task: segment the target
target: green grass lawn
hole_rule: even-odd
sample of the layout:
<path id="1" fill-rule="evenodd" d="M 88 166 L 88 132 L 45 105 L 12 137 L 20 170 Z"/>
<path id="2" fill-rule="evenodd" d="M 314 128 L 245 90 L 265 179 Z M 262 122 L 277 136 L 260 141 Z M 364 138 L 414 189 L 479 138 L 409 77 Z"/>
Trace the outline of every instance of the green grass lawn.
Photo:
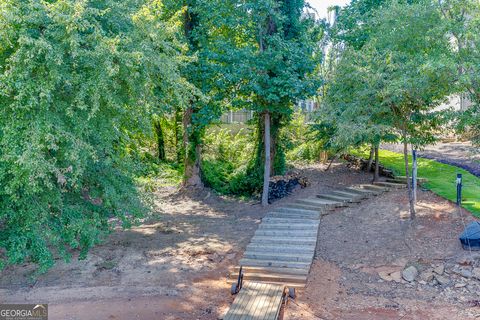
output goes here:
<path id="1" fill-rule="evenodd" d="M 454 202 L 456 201 L 456 177 L 457 173 L 463 174 L 462 206 L 471 212 L 477 217 L 480 217 L 480 179 L 463 169 L 428 159 L 418 158 L 418 176 L 429 180 L 422 186 L 445 198 Z M 393 171 L 395 175 L 405 176 L 404 159 L 402 154 L 397 153 L 384 150 L 380 150 L 379 156 L 381 164 Z M 368 151 L 356 151 L 351 153 L 364 158 L 368 158 Z"/>

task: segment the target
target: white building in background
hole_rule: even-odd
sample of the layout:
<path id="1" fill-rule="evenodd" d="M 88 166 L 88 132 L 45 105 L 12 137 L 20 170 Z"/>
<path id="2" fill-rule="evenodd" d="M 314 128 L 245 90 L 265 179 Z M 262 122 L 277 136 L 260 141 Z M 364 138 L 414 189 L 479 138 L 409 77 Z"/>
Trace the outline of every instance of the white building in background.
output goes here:
<path id="1" fill-rule="evenodd" d="M 439 106 L 434 110 L 439 111 L 447 109 L 452 108 L 456 111 L 463 111 L 467 110 L 471 105 L 472 107 L 472 103 L 467 96 L 467 95 L 464 94 L 460 95 L 454 95 L 449 97 L 447 102 L 444 103 Z"/>

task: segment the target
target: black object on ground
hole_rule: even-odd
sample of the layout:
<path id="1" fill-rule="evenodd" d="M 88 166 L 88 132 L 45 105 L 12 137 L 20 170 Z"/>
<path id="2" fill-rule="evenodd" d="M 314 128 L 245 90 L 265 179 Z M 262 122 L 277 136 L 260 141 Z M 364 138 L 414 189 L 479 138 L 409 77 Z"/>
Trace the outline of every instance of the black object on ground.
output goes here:
<path id="1" fill-rule="evenodd" d="M 480 222 L 476 221 L 472 222 L 468 225 L 460 236 L 460 241 L 464 250 L 480 250 Z"/>

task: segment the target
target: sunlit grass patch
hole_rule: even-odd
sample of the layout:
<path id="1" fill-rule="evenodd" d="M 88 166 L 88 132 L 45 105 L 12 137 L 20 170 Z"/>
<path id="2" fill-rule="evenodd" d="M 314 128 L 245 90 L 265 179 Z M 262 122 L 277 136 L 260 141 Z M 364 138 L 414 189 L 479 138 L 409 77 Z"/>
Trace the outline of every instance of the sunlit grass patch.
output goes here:
<path id="1" fill-rule="evenodd" d="M 480 217 L 480 179 L 467 171 L 458 167 L 441 163 L 434 160 L 418 158 L 418 176 L 426 178 L 428 181 L 422 186 L 451 201 L 456 202 L 456 177 L 459 172 L 463 175 L 462 206 L 474 214 L 475 216 Z M 404 161 L 403 154 L 401 154 L 381 149 L 379 155 L 381 164 L 393 171 L 395 175 L 405 175 Z M 356 150 L 351 153 L 364 158 L 368 158 L 368 151 Z M 409 157 L 410 165 L 412 160 L 410 155 Z"/>

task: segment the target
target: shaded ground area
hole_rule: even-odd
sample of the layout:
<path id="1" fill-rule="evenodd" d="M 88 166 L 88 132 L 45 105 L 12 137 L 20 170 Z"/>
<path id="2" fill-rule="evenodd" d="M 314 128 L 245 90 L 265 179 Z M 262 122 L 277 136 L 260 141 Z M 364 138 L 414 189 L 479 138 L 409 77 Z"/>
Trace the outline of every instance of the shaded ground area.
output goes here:
<path id="1" fill-rule="evenodd" d="M 438 143 L 434 145 L 428 146 L 423 151 L 418 151 L 418 155 L 421 157 L 435 160 L 439 162 L 452 165 L 457 166 L 466 170 L 478 177 L 480 177 L 480 150 L 468 142 L 453 142 L 451 143 Z M 403 153 L 403 146 L 399 144 L 383 144 L 382 149 L 396 152 Z"/>
<path id="2" fill-rule="evenodd" d="M 474 220 L 466 210 L 460 212 L 449 202 L 438 197 L 427 191 L 419 193 L 418 218 L 413 224 L 408 220 L 408 209 L 405 191 L 395 191 L 367 201 L 354 208 L 348 208 L 321 219 L 316 260 L 311 271 L 306 289 L 300 292 L 296 304 L 291 304 L 286 311 L 286 319 L 350 319 L 355 320 L 422 319 L 480 319 L 480 278 L 475 279 L 471 271 L 480 265 L 480 255 L 464 251 L 459 244 L 458 237 L 467 222 Z M 414 266 L 421 274 L 411 283 L 402 279 L 402 271 L 409 266 Z M 432 271 L 437 267 L 444 270 L 441 276 Z M 462 270 L 466 270 L 464 276 L 460 275 Z M 436 276 L 443 283 L 438 283 Z"/>
<path id="3" fill-rule="evenodd" d="M 157 212 L 140 226 L 128 231 L 116 231 L 103 246 L 96 247 L 86 260 L 66 264 L 61 262 L 35 282 L 29 278 L 32 268 L 29 264 L 4 271 L 0 278 L 0 301 L 7 302 L 49 303 L 50 319 L 74 320 L 93 319 L 186 319 L 220 319 L 232 301 L 226 279 L 228 268 L 236 265 L 262 217 L 267 212 L 257 203 L 220 198 L 209 192 L 189 194 L 164 189 L 157 194 L 156 203 Z M 322 217 L 316 255 L 306 288 L 298 292 L 298 298 L 283 311 L 283 319 L 350 319 L 354 320 L 425 319 L 475 319 L 480 317 L 480 281 L 474 277 L 474 267 L 480 268 L 480 256 L 470 255 L 461 249 L 457 238 L 466 223 L 474 219 L 465 211 L 460 212 L 449 202 L 426 191 L 419 193 L 418 218 L 413 225 L 408 219 L 408 203 L 405 191 L 394 191 Z M 275 203 L 269 210 L 299 197 L 303 197 L 356 183 L 367 183 L 371 177 L 336 163 L 332 172 L 324 173 L 321 166 L 303 168 L 303 172 L 312 182 L 311 186 Z M 435 277 L 420 283 L 420 275 L 412 283 L 393 277 L 411 264 L 423 275 L 431 269 L 443 265 L 445 282 L 439 283 Z M 465 277 L 464 271 L 470 271 L 469 277 Z"/>
<path id="4" fill-rule="evenodd" d="M 156 212 L 140 226 L 127 231 L 118 230 L 101 246 L 94 248 L 86 260 L 80 261 L 75 260 L 69 264 L 59 261 L 57 265 L 46 274 L 35 280 L 31 280 L 32 266 L 28 264 L 4 271 L 0 278 L 0 301 L 16 303 L 30 302 L 35 303 L 49 303 L 50 319 L 167 319 L 217 319 L 225 313 L 232 300 L 226 278 L 228 268 L 236 265 L 262 217 L 266 212 L 257 202 L 243 202 L 219 197 L 207 191 L 196 193 L 179 193 L 174 189 L 164 189 L 156 195 Z M 313 184 L 309 187 L 298 191 L 290 197 L 278 201 L 271 207 L 280 206 L 295 197 L 303 197 L 331 189 L 356 183 L 364 183 L 370 180 L 369 176 L 337 164 L 331 172 L 325 173 L 322 167 L 309 167 L 301 169 Z"/>

